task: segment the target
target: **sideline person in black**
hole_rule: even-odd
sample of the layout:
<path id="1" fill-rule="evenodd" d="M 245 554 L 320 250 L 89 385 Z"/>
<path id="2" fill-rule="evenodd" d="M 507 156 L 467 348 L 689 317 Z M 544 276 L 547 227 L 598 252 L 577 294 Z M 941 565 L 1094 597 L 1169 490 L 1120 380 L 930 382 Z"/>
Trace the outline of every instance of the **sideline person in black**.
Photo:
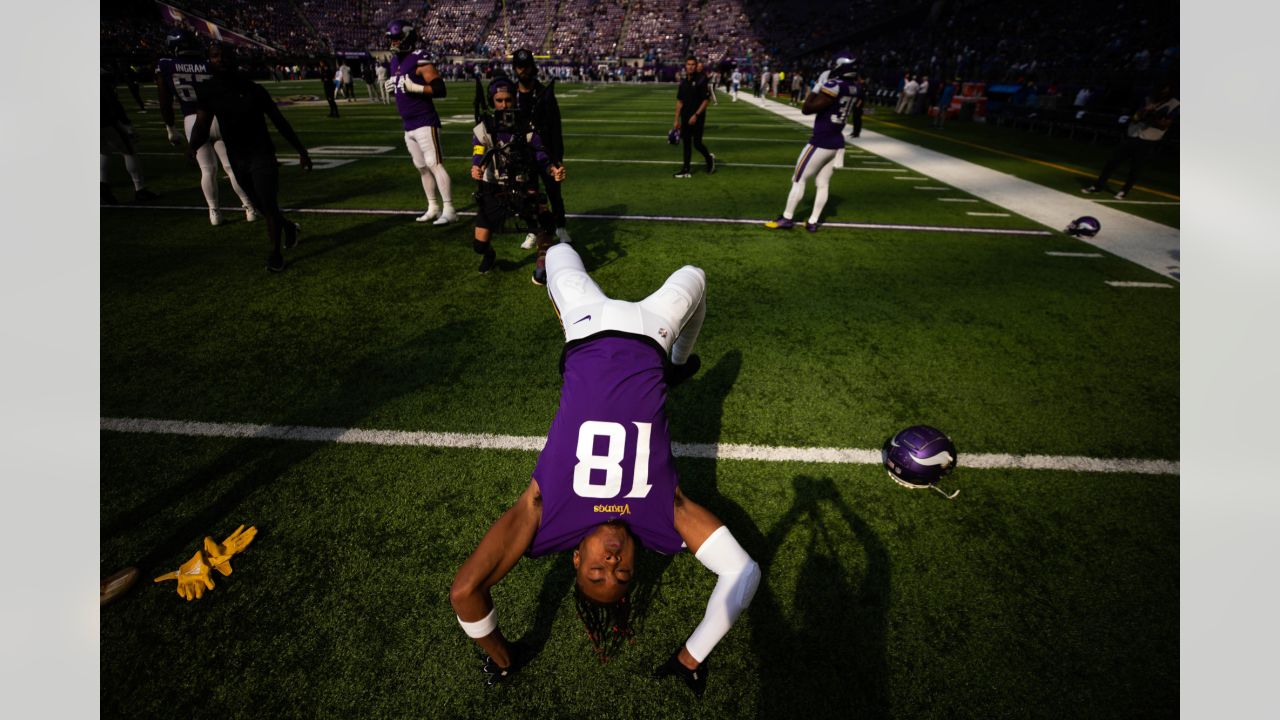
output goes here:
<path id="1" fill-rule="evenodd" d="M 321 59 L 319 73 L 326 99 L 329 106 L 329 110 L 328 117 L 335 118 L 339 117 L 338 107 L 335 100 L 336 89 L 333 78 L 335 71 L 334 67 L 325 61 Z"/>
<path id="2" fill-rule="evenodd" d="M 268 236 L 273 247 L 267 266 L 268 271 L 281 272 L 286 268 L 282 252 L 281 233 L 285 235 L 284 248 L 296 247 L 298 226 L 285 219 L 278 203 L 278 164 L 265 121 L 269 116 L 277 130 L 298 152 L 300 165 L 304 171 L 311 169 L 312 163 L 307 151 L 266 90 L 237 70 L 237 56 L 234 46 L 219 43 L 212 46 L 208 57 L 212 78 L 196 84 L 198 111 L 189 141 L 188 156 L 194 159 L 196 151 L 208 140 L 211 124 L 216 116 L 225 143 L 232 171 L 258 211 L 265 217 Z"/>
<path id="3" fill-rule="evenodd" d="M 673 176 L 677 178 L 691 178 L 691 159 L 692 149 L 696 148 L 705 158 L 707 174 L 715 173 L 715 156 L 711 154 L 702 142 L 703 130 L 705 123 L 705 111 L 711 96 L 706 77 L 697 71 L 698 62 L 695 56 L 689 55 L 685 62 L 685 77 L 680 84 L 676 100 L 674 128 L 679 130 L 683 143 L 683 164 L 681 170 Z"/>
<path id="4" fill-rule="evenodd" d="M 537 78 L 537 68 L 532 53 L 526 49 L 520 49 L 513 56 L 512 65 L 517 77 L 516 109 L 518 113 L 530 113 L 534 130 L 541 139 L 552 164 L 547 170 L 541 170 L 542 179 L 555 226 L 555 233 L 560 242 L 570 243 L 571 239 L 566 231 L 566 216 L 561 185 L 552 178 L 551 171 L 563 167 L 564 149 L 560 111 L 554 92 L 548 90 Z M 533 247 L 533 238 L 526 238 L 525 250 Z"/>

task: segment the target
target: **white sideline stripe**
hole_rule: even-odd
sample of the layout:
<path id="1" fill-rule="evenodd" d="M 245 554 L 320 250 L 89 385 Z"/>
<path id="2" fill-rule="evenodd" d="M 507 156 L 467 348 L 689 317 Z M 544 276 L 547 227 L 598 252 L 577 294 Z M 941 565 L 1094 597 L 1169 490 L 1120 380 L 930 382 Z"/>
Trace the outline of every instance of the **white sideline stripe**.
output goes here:
<path id="1" fill-rule="evenodd" d="M 1080 253 L 1053 251 L 1046 251 L 1046 255 L 1061 257 L 1090 258 L 1100 258 L 1104 256 L 1100 253 Z"/>
<path id="2" fill-rule="evenodd" d="M 939 201 L 944 202 L 976 203 L 981 201 L 977 199 L 965 198 L 938 198 Z"/>
<path id="3" fill-rule="evenodd" d="M 1048 236 L 1054 234 L 1045 230 L 936 226 L 893 224 L 836 222 L 824 222 L 823 227 L 858 229 L 894 230 L 1030 236 Z M 675 222 L 690 222 L 720 224 L 763 225 L 764 221 L 757 218 L 731 218 L 635 215 L 614 215 L 567 213 L 566 218 L 610 220 Z M 354 208 L 280 208 L 285 212 L 339 215 L 421 215 L 421 210 L 364 209 Z M 115 205 L 102 205 L 114 209 L 199 211 L 208 212 L 206 206 Z M 475 216 L 475 211 L 458 211 L 458 216 Z M 240 207 L 222 206 L 222 210 L 235 211 Z"/>
<path id="4" fill-rule="evenodd" d="M 439 432 L 405 431 L 201 422 L 127 418 L 100 418 L 101 430 L 113 432 L 231 438 L 246 438 L 375 445 L 539 451 L 545 446 L 546 437 Z M 959 466 L 987 469 L 1017 469 L 1165 475 L 1180 475 L 1180 463 L 1175 461 L 1138 459 L 1109 459 L 1068 456 L 991 454 L 962 454 Z M 672 442 L 675 456 L 712 459 L 871 465 L 882 463 L 880 451 L 872 449 L 783 447 L 725 443 L 711 444 Z"/>
<path id="5" fill-rule="evenodd" d="M 859 138 L 846 138 L 846 143 L 903 166 L 907 171 L 920 173 L 1028 219 L 1050 227 L 1060 227 L 1064 219 L 1088 215 L 1096 216 L 1108 230 L 1092 238 L 1079 238 L 1084 242 L 1133 262 L 1176 281 L 1180 279 L 1180 230 L 1141 218 L 1102 202 L 1084 198 L 1078 193 L 1059 191 L 1018 178 L 1006 173 L 962 160 L 869 130 L 864 130 Z M 794 108 L 748 96 L 748 102 L 769 112 L 793 120 L 801 126 L 810 126 L 813 121 Z"/>
<path id="6" fill-rule="evenodd" d="M 952 188 L 941 187 L 927 186 L 915 186 L 914 188 L 915 190 L 936 191 L 946 191 Z"/>
<path id="7" fill-rule="evenodd" d="M 1162 283 L 1123 281 L 1106 281 L 1106 284 L 1114 287 L 1135 288 L 1172 288 L 1173 286 L 1169 284 Z"/>
<path id="8" fill-rule="evenodd" d="M 926 181 L 930 179 L 925 177 L 901 176 L 892 178 L 895 180 L 902 181 Z"/>
<path id="9" fill-rule="evenodd" d="M 988 212 L 968 211 L 965 215 L 980 217 L 1010 217 L 1010 213 L 994 212 Z"/>

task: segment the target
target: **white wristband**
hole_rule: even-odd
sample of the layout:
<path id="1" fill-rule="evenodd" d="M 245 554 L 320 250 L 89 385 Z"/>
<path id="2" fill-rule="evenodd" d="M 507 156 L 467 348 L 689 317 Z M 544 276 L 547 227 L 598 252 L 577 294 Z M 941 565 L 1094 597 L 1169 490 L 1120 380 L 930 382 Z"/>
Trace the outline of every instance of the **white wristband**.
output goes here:
<path id="1" fill-rule="evenodd" d="M 498 625 L 496 615 L 496 607 L 488 615 L 479 621 L 471 622 L 464 621 L 458 616 L 458 620 L 464 631 L 470 638 L 475 639 L 483 638 L 495 631 Z"/>

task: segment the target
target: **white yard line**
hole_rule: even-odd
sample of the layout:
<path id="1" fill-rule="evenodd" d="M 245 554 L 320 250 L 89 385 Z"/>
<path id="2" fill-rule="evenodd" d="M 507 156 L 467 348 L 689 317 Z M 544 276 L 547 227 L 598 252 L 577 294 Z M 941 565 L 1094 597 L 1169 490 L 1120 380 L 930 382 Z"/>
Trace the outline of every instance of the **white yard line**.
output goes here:
<path id="1" fill-rule="evenodd" d="M 929 177 L 1050 227 L 1064 227 L 1075 218 L 1086 215 L 1098 217 L 1104 230 L 1094 237 L 1081 240 L 1175 280 L 1180 278 L 1180 230 L 1114 209 L 1079 195 L 1058 191 L 991 169 L 864 129 L 859 138 L 846 138 L 846 143 L 893 161 L 910 170 Z M 788 105 L 749 96 L 743 100 L 804 125 L 811 125 L 812 120 Z"/>
<path id="2" fill-rule="evenodd" d="M 920 232 L 945 232 L 971 234 L 987 234 L 1033 236 L 1048 236 L 1053 234 L 1046 230 L 894 224 L 874 223 L 823 222 L 822 227 L 857 229 L 896 230 Z M 644 215 L 615 215 L 567 213 L 567 218 L 653 222 L 670 222 L 749 225 L 762 225 L 765 221 L 759 218 L 740 218 Z M 361 208 L 282 208 L 282 211 L 315 214 L 344 215 L 420 215 L 422 210 L 404 210 Z M 101 206 L 119 209 L 150 210 L 207 211 L 206 206 L 174 206 L 129 204 Z M 474 211 L 458 211 L 459 216 L 475 216 Z M 224 206 L 223 210 L 234 211 L 240 207 Z"/>
<path id="3" fill-rule="evenodd" d="M 965 215 L 979 217 L 1010 217 L 1010 213 L 992 212 L 986 212 L 968 211 Z"/>
<path id="4" fill-rule="evenodd" d="M 114 432 L 228 438 L 264 439 L 351 444 L 528 451 L 537 452 L 545 446 L 545 437 L 508 435 L 289 426 L 123 418 L 100 418 L 100 429 Z M 961 454 L 959 464 L 962 468 L 1050 470 L 1082 472 L 1180 475 L 1180 463 L 1176 461 L 1141 459 L 1112 459 L 1069 456 L 998 454 Z M 738 444 L 705 444 L 672 442 L 675 456 L 713 459 L 872 465 L 881 464 L 881 451 L 874 449 L 766 446 Z"/>
<path id="5" fill-rule="evenodd" d="M 1127 281 L 1106 281 L 1106 284 L 1114 287 L 1129 288 L 1170 288 L 1174 287 L 1173 285 L 1162 283 Z"/>
<path id="6" fill-rule="evenodd" d="M 1050 256 L 1061 257 L 1084 258 L 1098 258 L 1105 257 L 1100 253 L 1080 253 L 1070 252 L 1046 251 L 1045 254 Z"/>

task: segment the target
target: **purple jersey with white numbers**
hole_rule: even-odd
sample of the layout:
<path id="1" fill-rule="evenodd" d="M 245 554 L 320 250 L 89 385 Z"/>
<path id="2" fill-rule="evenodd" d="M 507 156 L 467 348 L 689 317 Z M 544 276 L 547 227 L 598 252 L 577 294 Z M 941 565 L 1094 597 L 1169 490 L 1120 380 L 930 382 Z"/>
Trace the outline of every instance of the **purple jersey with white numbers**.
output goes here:
<path id="1" fill-rule="evenodd" d="M 668 555 L 681 551 L 684 542 L 674 528 L 674 501 L 677 482 L 665 409 L 666 391 L 663 356 L 652 341 L 632 336 L 603 335 L 566 349 L 560 405 L 533 473 L 542 494 L 542 518 L 528 553 L 533 557 L 575 548 L 585 535 L 604 522 L 621 519 L 644 548 Z"/>
<path id="2" fill-rule="evenodd" d="M 433 63 L 419 49 L 403 55 L 393 53 L 390 58 L 390 77 L 396 81 L 395 94 L 397 108 L 403 120 L 404 130 L 411 131 L 425 126 L 440 127 L 441 122 L 430 95 L 406 92 L 402 87 L 401 78 L 407 75 L 413 82 L 424 84 L 421 77 L 417 75 L 417 70 L 420 66 Z"/>
<path id="3" fill-rule="evenodd" d="M 195 114 L 197 110 L 195 84 L 210 79 L 211 73 L 205 60 L 190 58 L 165 58 L 158 61 L 158 71 L 161 75 L 163 83 L 169 86 L 179 104 L 182 116 Z"/>
<path id="4" fill-rule="evenodd" d="M 852 87 L 845 79 L 836 78 L 826 80 L 818 91 L 833 97 L 834 101 L 828 108 L 818 113 L 814 121 L 813 132 L 809 142 L 814 147 L 828 149 L 839 149 L 845 146 L 843 131 L 848 116 L 853 106 L 855 95 Z"/>

